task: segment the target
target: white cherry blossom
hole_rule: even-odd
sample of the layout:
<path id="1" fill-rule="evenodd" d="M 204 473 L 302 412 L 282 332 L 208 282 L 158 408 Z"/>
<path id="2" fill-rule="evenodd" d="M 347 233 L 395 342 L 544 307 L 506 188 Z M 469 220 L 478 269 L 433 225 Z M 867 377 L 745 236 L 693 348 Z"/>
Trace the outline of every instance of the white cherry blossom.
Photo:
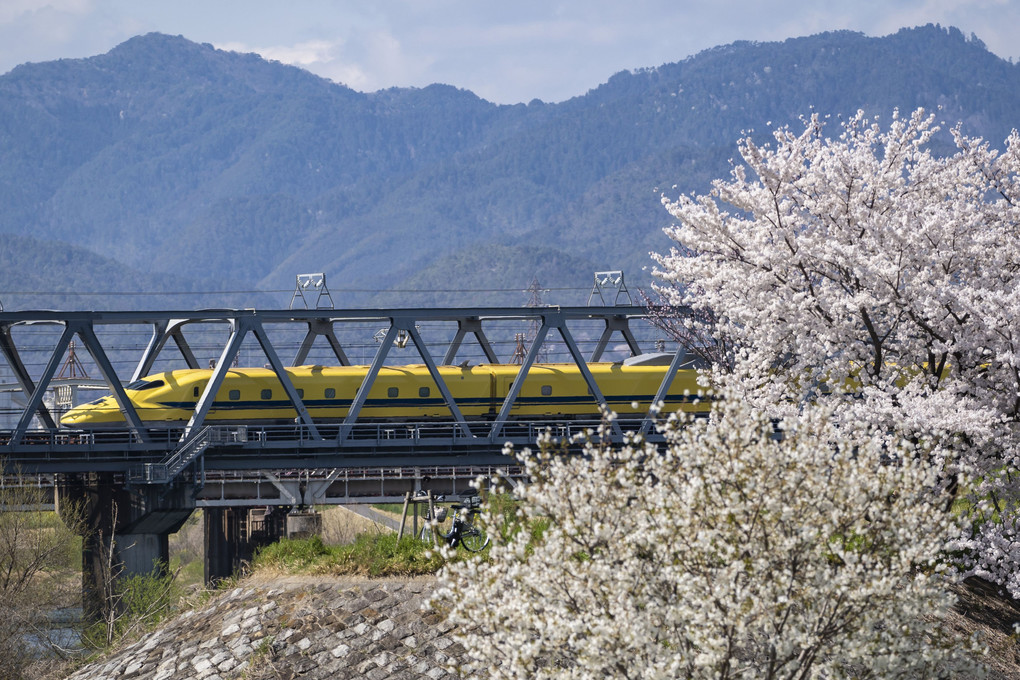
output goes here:
<path id="1" fill-rule="evenodd" d="M 920 447 L 878 432 L 850 439 L 833 424 L 829 408 L 817 407 L 795 417 L 781 442 L 774 435 L 772 422 L 736 397 L 717 408 L 711 422 L 681 424 L 675 418 L 665 428 L 669 444 L 663 452 L 644 444 L 618 450 L 591 442 L 581 455 L 563 455 L 547 443 L 539 452 L 520 455 L 531 481 L 520 495 L 522 521 L 549 523 L 537 541 L 526 530 L 492 546 L 490 559 L 451 563 L 442 574 L 438 602 L 463 632 L 462 640 L 486 678 L 799 678 L 803 677 L 914 678 L 949 673 L 956 677 L 981 677 L 972 656 L 981 650 L 976 644 L 943 636 L 937 619 L 953 603 L 935 556 L 954 527 L 952 516 L 938 510 L 937 473 Z"/>
<path id="2" fill-rule="evenodd" d="M 847 432 L 859 426 L 896 432 L 912 441 L 937 442 L 944 483 L 953 493 L 963 492 L 979 529 L 953 546 L 970 550 L 973 572 L 1007 586 L 1014 596 L 1020 596 L 1020 545 L 1013 530 L 1018 500 L 1018 419 L 1020 404 L 1020 138 L 1014 130 L 1000 151 L 955 129 L 941 134 L 933 116 L 919 109 L 907 117 L 894 114 L 886 127 L 859 114 L 842 123 L 835 139 L 817 114 L 805 121 L 803 132 L 776 129 L 773 145 L 759 146 L 749 136 L 739 143 L 743 164 L 734 168 L 730 179 L 716 181 L 710 194 L 663 201 L 678 222 L 667 232 L 679 244 L 668 254 L 657 256 L 660 291 L 671 303 L 689 305 L 699 312 L 693 322 L 732 349 L 714 368 L 713 380 L 737 390 L 759 407 L 779 416 L 818 398 L 840 403 L 835 416 Z"/>

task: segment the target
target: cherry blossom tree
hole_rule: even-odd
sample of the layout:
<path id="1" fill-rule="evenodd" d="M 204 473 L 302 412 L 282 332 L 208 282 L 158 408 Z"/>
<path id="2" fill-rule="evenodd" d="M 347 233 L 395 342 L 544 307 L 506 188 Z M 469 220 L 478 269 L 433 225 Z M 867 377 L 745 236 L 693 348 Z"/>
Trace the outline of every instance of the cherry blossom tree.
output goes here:
<path id="1" fill-rule="evenodd" d="M 565 455 L 546 440 L 538 452 L 519 455 L 530 481 L 519 493 L 521 523 L 549 525 L 538 539 L 526 529 L 492 545 L 490 559 L 452 562 L 441 575 L 435 604 L 447 609 L 476 665 L 459 670 L 496 678 L 635 678 L 981 677 L 976 643 L 943 636 L 937 621 L 952 603 L 940 566 L 933 558 L 955 526 L 951 515 L 936 510 L 938 471 L 926 461 L 931 450 L 881 431 L 850 436 L 833 424 L 832 409 L 822 405 L 788 417 L 783 437 L 775 437 L 772 420 L 746 402 L 732 397 L 717 407 L 710 422 L 685 423 L 675 416 L 663 426 L 668 443 L 664 451 L 638 440 L 620 449 L 589 441 L 582 455 Z M 503 517 L 490 510 L 485 519 L 497 530 Z"/>
<path id="2" fill-rule="evenodd" d="M 711 316 L 711 327 L 696 328 L 731 347 L 732 365 L 717 364 L 713 378 L 777 417 L 817 400 L 838 402 L 834 417 L 846 433 L 858 428 L 894 432 L 932 448 L 932 462 L 943 471 L 947 506 L 961 491 L 976 528 L 950 546 L 969 550 L 971 571 L 1008 587 L 1013 596 L 1020 596 L 1020 524 L 1018 520 L 1018 420 L 1020 400 L 1020 138 L 1014 130 L 1001 151 L 954 128 L 943 132 L 933 116 L 919 109 L 906 117 L 894 114 L 886 127 L 860 113 L 841 123 L 836 139 L 826 135 L 827 122 L 814 114 L 798 133 L 786 127 L 774 130 L 774 145 L 759 145 L 750 136 L 738 143 L 743 164 L 734 166 L 730 179 L 716 181 L 710 193 L 663 200 L 677 222 L 667 233 L 678 245 L 667 254 L 656 256 L 661 295 Z M 955 142 L 955 152 L 940 155 L 931 150 L 939 136 Z"/>

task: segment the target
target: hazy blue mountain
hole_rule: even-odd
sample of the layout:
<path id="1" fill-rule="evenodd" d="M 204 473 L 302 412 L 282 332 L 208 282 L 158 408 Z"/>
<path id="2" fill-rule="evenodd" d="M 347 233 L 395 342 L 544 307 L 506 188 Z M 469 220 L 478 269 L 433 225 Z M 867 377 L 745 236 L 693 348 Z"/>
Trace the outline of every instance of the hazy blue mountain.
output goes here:
<path id="1" fill-rule="evenodd" d="M 157 33 L 137 37 L 100 56 L 20 66 L 0 78 L 0 228 L 4 268 L 0 276 L 0 301 L 30 284 L 42 291 L 161 290 L 289 290 L 297 273 L 324 271 L 338 304 L 524 304 L 526 294 L 477 292 L 527 287 L 535 276 L 551 290 L 547 302 L 583 302 L 594 270 L 623 268 L 633 289 L 648 282 L 649 251 L 669 248 L 661 229 L 670 223 L 659 196 L 704 189 L 713 178 L 727 175 L 740 133 L 795 122 L 813 111 L 842 116 L 861 109 L 888 117 L 894 108 L 941 107 L 941 118 L 999 145 L 1020 118 L 1020 68 L 991 54 L 977 38 L 930 24 L 877 39 L 842 31 L 772 43 L 735 43 L 655 68 L 617 74 L 588 94 L 563 102 L 498 106 L 449 85 L 360 93 L 295 68 Z M 215 302 L 280 307 L 288 296 L 241 294 Z M 59 295 L 15 306 L 71 307 L 80 300 Z M 179 297 L 177 306 L 215 306 L 200 298 Z M 92 296 L 86 304 L 110 308 L 115 302 Z M 115 303 L 139 307 L 143 302 L 125 298 Z M 449 289 L 476 291 L 457 297 Z"/>

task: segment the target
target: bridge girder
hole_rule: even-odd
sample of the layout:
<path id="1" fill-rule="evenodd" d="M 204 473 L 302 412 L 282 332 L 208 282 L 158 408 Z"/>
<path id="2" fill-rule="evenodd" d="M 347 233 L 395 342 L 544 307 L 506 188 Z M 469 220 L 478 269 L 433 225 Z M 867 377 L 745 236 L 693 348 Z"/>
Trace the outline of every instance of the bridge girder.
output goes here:
<path id="1" fill-rule="evenodd" d="M 0 458 L 27 471 L 76 471 L 84 466 L 139 475 L 139 466 L 149 466 L 143 481 L 167 483 L 187 466 L 200 463 L 238 470 L 238 457 L 256 469 L 266 462 L 292 461 L 320 469 L 375 459 L 381 464 L 447 461 L 484 461 L 495 463 L 507 441 L 519 446 L 533 444 L 535 432 L 527 432 L 528 441 L 506 432 L 512 408 L 551 331 L 558 333 L 598 405 L 607 404 L 586 363 L 601 359 L 614 332 L 621 334 L 632 356 L 641 350 L 630 323 L 652 315 L 645 306 L 528 308 L 383 309 L 369 310 L 245 310 L 68 312 L 36 311 L 0 312 L 0 350 L 28 400 L 14 430 L 0 432 Z M 144 349 L 133 366 L 132 381 L 150 373 L 171 339 L 178 348 L 184 367 L 199 368 L 199 361 L 184 332 L 188 326 L 197 324 L 225 324 L 231 329 L 192 417 L 177 437 L 157 442 L 136 414 L 113 367 L 112 352 L 99 337 L 96 328 L 152 329 Z M 326 427 L 310 417 L 266 328 L 281 325 L 306 329 L 294 362 L 305 362 L 315 339 L 324 337 L 338 363 L 349 366 L 349 360 L 336 331 L 339 326 L 367 323 L 384 324 L 385 332 L 344 421 L 337 427 Z M 246 336 L 256 339 L 298 416 L 294 436 L 270 447 L 254 442 L 200 442 L 200 437 L 223 437 L 222 427 L 209 428 L 204 421 L 227 371 L 238 357 Z M 395 346 L 408 339 L 429 371 L 452 415 L 450 437 L 435 437 L 426 442 L 419 437 L 396 443 L 379 436 L 359 438 L 360 412 L 381 368 L 387 363 Z M 442 356 L 442 365 L 453 365 L 467 335 L 472 334 L 489 362 L 497 360 L 486 330 L 505 322 L 536 322 L 539 330 L 495 419 L 482 425 L 465 420 L 433 356 Z M 60 431 L 42 399 L 72 338 L 80 337 L 125 416 L 125 437 L 108 443 Z M 40 375 L 31 374 L 12 329 L 33 326 L 55 326 L 62 329 Z M 423 339 L 418 327 L 435 321 L 456 324 L 456 333 L 443 351 L 434 352 Z M 601 335 L 587 362 L 569 325 L 582 322 L 602 324 Z M 660 401 L 685 355 L 680 346 L 657 394 Z M 650 436 L 650 418 L 639 425 L 642 434 Z M 623 437 L 619 424 L 613 423 L 613 439 Z M 44 427 L 31 429 L 30 424 L 37 415 Z"/>

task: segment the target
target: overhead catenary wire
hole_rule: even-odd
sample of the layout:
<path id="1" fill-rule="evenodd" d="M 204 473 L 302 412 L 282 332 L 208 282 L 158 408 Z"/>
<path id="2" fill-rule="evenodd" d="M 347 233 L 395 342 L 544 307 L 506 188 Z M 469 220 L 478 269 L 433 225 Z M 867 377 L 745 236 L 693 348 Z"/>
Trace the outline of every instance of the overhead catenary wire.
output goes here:
<path id="1" fill-rule="evenodd" d="M 182 296 L 276 294 L 292 294 L 292 289 L 250 289 L 246 290 L 196 291 L 39 291 L 4 291 L 5 295 L 47 296 L 58 295 L 87 296 Z M 334 293 L 380 294 L 397 293 L 401 294 L 416 293 L 420 294 L 453 293 L 528 293 L 528 287 L 515 287 L 513 288 L 475 288 L 403 289 L 391 288 L 387 289 L 347 288 L 335 289 Z M 543 287 L 543 291 L 588 291 L 588 287 Z"/>

